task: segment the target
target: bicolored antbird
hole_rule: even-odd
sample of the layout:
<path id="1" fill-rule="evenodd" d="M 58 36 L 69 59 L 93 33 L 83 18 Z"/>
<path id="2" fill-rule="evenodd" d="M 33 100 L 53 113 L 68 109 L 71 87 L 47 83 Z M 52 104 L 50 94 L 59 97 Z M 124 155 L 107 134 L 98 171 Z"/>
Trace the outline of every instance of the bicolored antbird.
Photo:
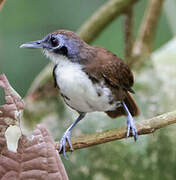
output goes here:
<path id="1" fill-rule="evenodd" d="M 59 89 L 62 96 L 66 104 L 79 113 L 79 116 L 76 120 L 65 132 L 60 142 L 60 147 L 59 151 L 63 151 L 64 156 L 66 157 L 65 150 L 66 142 L 68 142 L 70 149 L 73 150 L 70 138 L 71 138 L 71 130 L 79 121 L 85 117 L 86 113 L 97 111 L 104 112 L 112 118 L 124 115 L 127 115 L 127 137 L 129 136 L 131 128 L 135 141 L 138 136 L 134 121 L 132 116 L 136 116 L 139 114 L 139 110 L 133 98 L 129 93 L 134 93 L 132 88 L 134 80 L 133 75 L 128 66 L 119 58 L 111 52 L 101 47 L 91 46 L 84 42 L 79 36 L 72 32 L 67 30 L 59 30 L 49 34 L 41 40 L 26 43 L 20 46 L 22 48 L 41 48 L 46 56 L 50 58 L 54 65 L 53 73 L 55 84 Z"/>

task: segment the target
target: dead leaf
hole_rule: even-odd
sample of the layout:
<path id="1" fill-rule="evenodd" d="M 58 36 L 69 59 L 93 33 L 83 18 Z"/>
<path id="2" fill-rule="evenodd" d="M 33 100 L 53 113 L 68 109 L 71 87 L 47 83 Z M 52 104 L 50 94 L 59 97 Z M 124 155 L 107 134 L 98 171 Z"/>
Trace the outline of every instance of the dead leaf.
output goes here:
<path id="1" fill-rule="evenodd" d="M 23 134 L 18 142 L 18 147 L 17 152 L 10 151 L 7 147 L 7 143 L 5 137 L 5 132 L 9 126 L 19 120 L 21 119 L 17 114 L 24 108 L 24 104 L 22 99 L 10 85 L 5 75 L 0 75 L 0 87 L 4 88 L 6 104 L 1 106 L 0 107 L 0 168 L 0 180 L 61 180 L 68 180 L 66 172 L 59 155 L 56 149 L 55 150 L 55 145 L 54 141 L 52 137 L 44 126 L 40 125 L 39 124 L 30 137 L 26 137 Z M 7 121 L 10 117 L 11 121 Z"/>

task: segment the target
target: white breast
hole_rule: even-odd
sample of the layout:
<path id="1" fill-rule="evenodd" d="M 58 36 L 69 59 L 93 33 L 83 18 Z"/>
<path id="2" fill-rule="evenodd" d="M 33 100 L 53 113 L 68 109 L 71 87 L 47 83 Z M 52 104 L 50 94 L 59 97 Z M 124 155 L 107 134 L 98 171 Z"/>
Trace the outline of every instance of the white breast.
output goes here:
<path id="1" fill-rule="evenodd" d="M 60 56 L 60 57 L 55 63 L 57 62 L 57 67 L 55 71 L 56 79 L 56 81 L 60 89 L 61 93 L 67 97 L 69 98 L 65 98 L 66 103 L 72 107 L 76 110 L 82 112 L 103 111 L 114 110 L 116 107 L 117 103 L 111 104 L 109 104 L 113 97 L 109 88 L 105 87 L 104 82 L 101 82 L 101 84 L 93 84 L 91 80 L 88 77 L 86 73 L 82 70 L 82 66 L 79 64 L 70 62 L 66 57 L 62 56 Z"/>

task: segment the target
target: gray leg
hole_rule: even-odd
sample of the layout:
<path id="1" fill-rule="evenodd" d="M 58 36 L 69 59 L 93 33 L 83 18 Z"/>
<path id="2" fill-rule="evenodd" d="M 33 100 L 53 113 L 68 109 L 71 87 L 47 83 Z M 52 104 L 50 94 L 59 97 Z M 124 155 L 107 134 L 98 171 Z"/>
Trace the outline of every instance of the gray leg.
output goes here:
<path id="1" fill-rule="evenodd" d="M 66 159 L 67 159 L 66 154 L 66 142 L 68 142 L 69 146 L 71 151 L 73 151 L 73 149 L 72 144 L 70 139 L 71 137 L 71 131 L 76 124 L 82 119 L 85 117 L 85 113 L 80 113 L 79 117 L 75 120 L 77 121 L 72 122 L 74 123 L 72 124 L 71 125 L 65 132 L 63 136 L 60 141 L 60 146 L 58 151 L 60 152 L 63 151 L 63 154 Z"/>
<path id="2" fill-rule="evenodd" d="M 132 133 L 134 137 L 135 142 L 136 141 L 138 137 L 137 129 L 136 128 L 133 118 L 126 105 L 123 101 L 122 103 L 123 107 L 127 115 L 127 137 L 129 137 L 130 133 L 130 128 L 132 131 Z"/>

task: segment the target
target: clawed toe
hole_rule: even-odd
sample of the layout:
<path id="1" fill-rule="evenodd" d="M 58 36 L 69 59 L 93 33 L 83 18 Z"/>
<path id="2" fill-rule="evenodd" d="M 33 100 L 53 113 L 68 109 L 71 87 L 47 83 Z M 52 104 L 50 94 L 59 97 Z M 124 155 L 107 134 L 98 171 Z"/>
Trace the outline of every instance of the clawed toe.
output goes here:
<path id="1" fill-rule="evenodd" d="M 137 130 L 132 117 L 128 117 L 127 122 L 127 132 L 126 136 L 129 137 L 130 133 L 130 129 L 132 131 L 132 135 L 133 135 L 135 142 L 137 140 L 138 136 Z"/>
<path id="2" fill-rule="evenodd" d="M 137 140 L 138 136 L 137 130 L 135 126 L 130 129 L 132 129 L 132 133 L 135 141 Z"/>
<path id="3" fill-rule="evenodd" d="M 66 142 L 68 142 L 69 147 L 72 152 L 73 150 L 72 144 L 70 138 L 71 138 L 71 134 L 70 131 L 66 131 L 60 141 L 60 144 L 58 152 L 60 153 L 62 151 L 65 158 L 66 159 L 68 159 L 66 155 Z"/>
<path id="4" fill-rule="evenodd" d="M 60 141 L 60 146 L 58 151 L 60 152 L 62 151 L 65 158 L 66 159 L 68 159 L 66 155 L 66 142 L 68 142 L 69 147 L 72 152 L 74 150 L 72 146 L 71 139 L 70 141 L 71 137 L 71 131 L 76 124 L 82 119 L 85 117 L 85 113 L 80 113 L 79 117 L 76 119 L 77 120 L 73 122 L 66 131 Z"/>
<path id="5" fill-rule="evenodd" d="M 122 105 L 126 113 L 127 117 L 127 132 L 126 136 L 129 137 L 130 133 L 130 130 L 132 130 L 132 134 L 134 138 L 135 142 L 137 140 L 138 136 L 137 130 L 132 116 L 127 107 L 125 103 L 123 102 L 122 101 Z"/>

